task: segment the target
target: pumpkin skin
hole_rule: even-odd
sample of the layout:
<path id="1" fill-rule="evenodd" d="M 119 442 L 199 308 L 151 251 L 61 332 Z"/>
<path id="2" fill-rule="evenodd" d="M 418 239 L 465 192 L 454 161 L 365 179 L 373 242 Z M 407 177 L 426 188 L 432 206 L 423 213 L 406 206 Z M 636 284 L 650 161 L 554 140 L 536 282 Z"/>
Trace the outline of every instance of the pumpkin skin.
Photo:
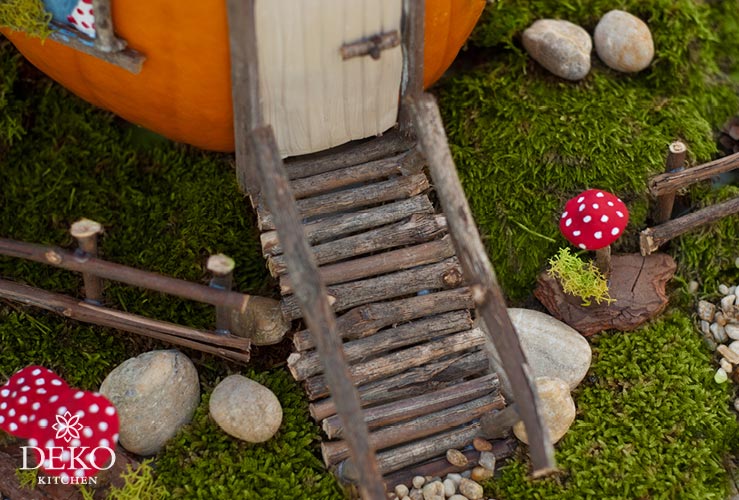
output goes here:
<path id="1" fill-rule="evenodd" d="M 148 0 L 150 1 L 112 1 L 113 17 L 117 34 L 128 42 L 130 47 L 146 55 L 142 71 L 137 75 L 51 40 L 45 42 L 5 28 L 0 29 L 32 64 L 74 93 L 92 104 L 112 112 L 131 122 L 159 133 L 175 141 L 187 143 L 208 150 L 231 152 L 234 148 L 226 3 L 222 0 Z M 485 0 L 427 0 L 424 85 L 428 86 L 436 80 L 451 63 L 472 29 L 485 5 Z"/>

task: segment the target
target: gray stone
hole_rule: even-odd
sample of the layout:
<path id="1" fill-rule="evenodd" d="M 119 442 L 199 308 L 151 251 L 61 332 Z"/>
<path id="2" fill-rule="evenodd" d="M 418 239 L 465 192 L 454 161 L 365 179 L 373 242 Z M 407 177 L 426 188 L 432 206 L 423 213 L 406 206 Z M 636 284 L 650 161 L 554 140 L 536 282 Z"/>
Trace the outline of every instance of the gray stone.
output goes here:
<path id="1" fill-rule="evenodd" d="M 467 465 L 468 461 L 467 457 L 460 451 L 455 449 L 449 449 L 446 453 L 446 458 L 449 463 L 458 467 L 463 467 Z"/>
<path id="2" fill-rule="evenodd" d="M 463 495 L 457 494 L 450 496 L 448 500 L 469 500 Z"/>
<path id="3" fill-rule="evenodd" d="M 490 452 L 481 452 L 478 462 L 479 465 L 490 470 L 494 472 L 496 467 L 496 458 L 494 453 Z"/>
<path id="4" fill-rule="evenodd" d="M 493 477 L 494 472 L 491 470 L 481 466 L 473 467 L 471 474 L 470 479 L 477 482 L 482 482 L 487 480 Z"/>
<path id="5" fill-rule="evenodd" d="M 624 11 L 618 10 L 612 10 L 605 14 L 596 26 L 593 37 L 596 51 L 601 60 L 610 67 L 616 70 L 624 72 L 638 72 L 648 67 L 654 57 L 654 45 L 651 33 L 647 25 L 640 19 Z"/>
<path id="6" fill-rule="evenodd" d="M 693 294 L 697 292 L 699 288 L 699 284 L 696 280 L 691 280 L 688 285 L 688 291 Z"/>
<path id="7" fill-rule="evenodd" d="M 409 492 L 409 496 L 411 500 L 424 500 L 422 491 L 419 489 L 414 488 Z"/>
<path id="8" fill-rule="evenodd" d="M 561 380 L 549 377 L 538 377 L 535 382 L 540 399 L 540 409 L 543 420 L 548 429 L 551 442 L 556 443 L 562 438 L 575 420 L 576 409 L 567 384 Z M 520 421 L 513 426 L 513 431 L 516 437 L 528 445 L 528 439 L 523 422 Z"/>
<path id="9" fill-rule="evenodd" d="M 729 287 L 725 284 L 719 284 L 718 289 L 719 293 L 720 293 L 723 295 L 728 295 L 730 294 Z"/>
<path id="10" fill-rule="evenodd" d="M 739 339 L 738 341 L 734 341 L 729 344 L 729 349 L 733 351 L 738 354 L 739 354 Z"/>
<path id="11" fill-rule="evenodd" d="M 122 446 L 127 450 L 135 454 L 147 456 L 157 453 L 182 427 L 190 422 L 200 400 L 200 392 L 198 372 L 188 357 L 176 350 L 161 350 L 148 352 L 127 360 L 115 368 L 103 381 L 100 390 L 117 408 L 120 422 L 119 439 Z"/>
<path id="12" fill-rule="evenodd" d="M 733 306 L 736 300 L 736 296 L 734 295 L 727 295 L 721 299 L 721 309 L 726 312 L 730 312 L 733 308 Z"/>
<path id="13" fill-rule="evenodd" d="M 451 473 L 447 474 L 446 479 L 450 480 L 454 483 L 455 487 L 458 487 L 461 481 L 462 477 L 460 474 L 456 473 Z"/>
<path id="14" fill-rule="evenodd" d="M 456 491 L 457 486 L 454 481 L 448 478 L 443 481 L 444 493 L 446 497 L 450 497 L 454 495 Z"/>
<path id="15" fill-rule="evenodd" d="M 717 323 L 712 323 L 710 326 L 710 330 L 716 342 L 721 344 L 728 341 L 728 337 L 725 331 L 725 328 L 721 326 Z"/>
<path id="16" fill-rule="evenodd" d="M 707 301 L 702 300 L 698 302 L 698 315 L 700 319 L 709 322 L 709 323 L 713 321 L 715 310 L 716 309 L 715 305 Z"/>
<path id="17" fill-rule="evenodd" d="M 509 308 L 508 313 L 515 328 L 534 377 L 545 376 L 558 378 L 567 382 L 571 391 L 577 386 L 585 376 L 590 366 L 592 355 L 590 344 L 583 336 L 570 326 L 542 312 L 518 308 Z M 512 393 L 508 379 L 501 367 L 500 360 L 495 349 L 491 347 L 492 363 L 499 376 L 502 393 L 512 401 Z"/>
<path id="18" fill-rule="evenodd" d="M 394 490 L 397 496 L 397 497 L 402 498 L 408 495 L 409 493 L 409 489 L 406 485 L 400 484 L 396 485 Z"/>
<path id="19" fill-rule="evenodd" d="M 414 488 L 419 489 L 421 489 L 426 482 L 426 479 L 422 476 L 415 476 L 412 480 L 412 484 Z"/>
<path id="20" fill-rule="evenodd" d="M 724 327 L 726 333 L 728 337 L 734 340 L 739 340 L 739 324 L 735 324 L 731 323 L 732 324 L 728 324 Z"/>
<path id="21" fill-rule="evenodd" d="M 223 431 L 234 437 L 252 443 L 259 443 L 269 440 L 278 430 L 282 421 L 282 408 L 278 399 L 271 390 L 252 380 L 240 375 L 230 375 L 221 381 L 213 391 L 210 400 L 209 407 L 210 415 Z"/>
<path id="22" fill-rule="evenodd" d="M 463 495 L 470 500 L 478 500 L 483 498 L 483 487 L 474 481 L 465 478 L 464 477 L 460 483 L 459 489 L 459 493 Z"/>
<path id="23" fill-rule="evenodd" d="M 522 39 L 524 47 L 531 57 L 552 73 L 562 78 L 575 81 L 584 78 L 590 70 L 591 62 L 592 41 L 589 34 L 581 27 L 568 21 L 552 19 L 542 19 L 535 22 L 523 32 Z"/>
<path id="24" fill-rule="evenodd" d="M 716 313 L 714 318 L 715 322 L 721 326 L 725 326 L 728 322 L 728 320 L 724 314 L 724 313 L 720 311 Z"/>
<path id="25" fill-rule="evenodd" d="M 445 500 L 445 492 L 443 484 L 439 481 L 435 481 L 426 484 L 423 488 L 422 492 L 424 500 Z"/>

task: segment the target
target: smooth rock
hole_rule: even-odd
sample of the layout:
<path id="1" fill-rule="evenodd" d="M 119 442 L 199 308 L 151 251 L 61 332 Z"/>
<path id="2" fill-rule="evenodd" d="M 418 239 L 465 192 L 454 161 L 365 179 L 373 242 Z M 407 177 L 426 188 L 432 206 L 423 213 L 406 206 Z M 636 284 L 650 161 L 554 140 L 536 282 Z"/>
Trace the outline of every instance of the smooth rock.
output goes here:
<path id="1" fill-rule="evenodd" d="M 535 22 L 523 32 L 522 39 L 524 47 L 531 57 L 548 70 L 557 76 L 574 81 L 584 78 L 590 70 L 591 62 L 592 41 L 589 34 L 581 27 L 568 21 L 552 19 L 542 19 Z"/>
<path id="2" fill-rule="evenodd" d="M 239 375 L 230 375 L 221 381 L 214 390 L 210 398 L 209 408 L 211 417 L 228 434 L 239 439 L 252 443 L 260 443 L 269 440 L 278 430 L 282 421 L 282 408 L 278 399 L 272 391 L 260 384 L 246 377 Z"/>
<path id="3" fill-rule="evenodd" d="M 731 285 L 728 290 L 728 294 L 726 295 L 735 294 L 736 294 L 737 286 L 735 285 Z"/>
<path id="4" fill-rule="evenodd" d="M 721 344 L 728 341 L 728 337 L 725 331 L 725 328 L 721 326 L 717 323 L 712 323 L 710 326 L 710 330 L 716 341 Z"/>
<path id="5" fill-rule="evenodd" d="M 734 350 L 729 347 L 725 345 L 720 345 L 717 349 L 718 353 L 725 358 L 731 363 L 735 365 L 739 365 L 739 355 Z"/>
<path id="6" fill-rule="evenodd" d="M 469 500 L 464 495 L 456 494 L 452 496 L 447 500 Z"/>
<path id="7" fill-rule="evenodd" d="M 490 470 L 494 472 L 496 467 L 496 458 L 494 454 L 490 452 L 481 452 L 478 462 L 479 466 L 483 467 Z"/>
<path id="8" fill-rule="evenodd" d="M 719 293 L 720 293 L 723 295 L 729 295 L 730 291 L 729 287 L 725 284 L 719 284 L 718 289 Z"/>
<path id="9" fill-rule="evenodd" d="M 705 300 L 698 301 L 698 315 L 700 319 L 709 322 L 709 323 L 713 321 L 715 310 L 716 309 L 715 305 Z"/>
<path id="10" fill-rule="evenodd" d="M 721 358 L 719 362 L 721 367 L 727 374 L 731 374 L 733 370 L 733 365 L 725 358 Z"/>
<path id="11" fill-rule="evenodd" d="M 574 421 L 576 414 L 576 409 L 567 384 L 562 380 L 550 377 L 538 377 L 535 381 L 541 404 L 541 412 L 544 422 L 548 429 L 552 443 L 558 442 L 564 435 Z M 513 431 L 517 438 L 528 445 L 528 439 L 523 422 L 520 421 L 513 426 Z"/>
<path id="12" fill-rule="evenodd" d="M 460 451 L 455 449 L 449 449 L 446 453 L 446 458 L 449 463 L 458 467 L 463 467 L 467 465 L 468 461 L 467 457 Z"/>
<path id="13" fill-rule="evenodd" d="M 413 488 L 417 489 L 421 489 L 424 485 L 426 483 L 426 479 L 422 476 L 415 476 L 412 480 L 412 482 Z"/>
<path id="14" fill-rule="evenodd" d="M 473 440 L 473 445 L 474 449 L 481 452 L 486 451 L 488 452 L 493 450 L 492 444 L 487 440 L 483 438 L 479 437 L 475 437 Z"/>
<path id="15" fill-rule="evenodd" d="M 714 381 L 719 384 L 725 383 L 728 379 L 728 376 L 726 372 L 723 368 L 718 368 L 714 376 Z"/>
<path id="16" fill-rule="evenodd" d="M 200 388 L 197 370 L 188 357 L 176 350 L 159 350 L 145 353 L 125 361 L 110 372 L 101 385 L 100 390 L 117 408 L 120 422 L 119 439 L 121 445 L 130 452 L 145 456 L 152 455 L 161 450 L 166 442 L 173 437 L 182 427 L 190 422 L 200 400 Z"/>
<path id="17" fill-rule="evenodd" d="M 735 411 L 739 412 L 739 398 L 738 398 L 734 400 L 734 407 Z"/>
<path id="18" fill-rule="evenodd" d="M 427 484 L 423 487 L 422 492 L 424 500 L 445 500 L 445 492 L 444 487 L 442 483 L 438 481 L 434 481 Z"/>
<path id="19" fill-rule="evenodd" d="M 693 294 L 697 292 L 699 288 L 699 284 L 697 281 L 693 280 L 691 280 L 688 285 L 688 291 Z"/>
<path id="20" fill-rule="evenodd" d="M 451 473 L 447 474 L 446 479 L 450 480 L 454 483 L 455 487 L 458 487 L 461 481 L 462 477 L 460 474 L 454 473 Z"/>
<path id="21" fill-rule="evenodd" d="M 394 490 L 397 497 L 402 498 L 408 495 L 409 493 L 409 488 L 405 485 L 401 484 L 397 484 L 399 485 L 396 485 Z"/>
<path id="22" fill-rule="evenodd" d="M 465 478 L 469 478 L 471 474 L 471 470 L 469 469 L 466 470 L 460 473 L 460 475 L 463 479 Z M 461 485 L 461 481 L 460 479 L 460 483 Z"/>
<path id="23" fill-rule="evenodd" d="M 734 295 L 728 295 L 724 297 L 723 297 L 720 302 L 721 306 L 721 309 L 726 312 L 730 312 L 733 308 L 733 306 L 736 300 L 736 296 Z"/>
<path id="24" fill-rule="evenodd" d="M 714 318 L 715 322 L 716 323 L 721 326 L 725 326 L 728 322 L 728 320 L 724 314 L 724 313 L 720 311 L 715 314 Z"/>
<path id="25" fill-rule="evenodd" d="M 616 70 L 624 72 L 638 72 L 648 67 L 654 57 L 654 45 L 651 33 L 647 25 L 640 19 L 624 11 L 618 10 L 611 10 L 601 18 L 594 31 L 594 42 L 596 51 L 600 59 L 607 65 Z"/>
<path id="26" fill-rule="evenodd" d="M 739 324 L 735 324 L 731 323 L 729 324 L 728 324 L 724 327 L 725 331 L 728 337 L 734 340 L 739 340 Z"/>
<path id="27" fill-rule="evenodd" d="M 402 496 L 401 500 L 412 500 L 412 498 L 408 495 L 403 497 Z"/>
<path id="28" fill-rule="evenodd" d="M 448 478 L 443 481 L 444 493 L 446 497 L 450 497 L 454 495 L 456 492 L 457 485 L 450 479 Z"/>
<path id="29" fill-rule="evenodd" d="M 478 500 L 483 498 L 483 490 L 482 486 L 475 482 L 475 481 L 463 478 L 460 484 L 459 489 L 460 494 L 464 495 L 467 499 L 472 500 Z"/>
<path id="30" fill-rule="evenodd" d="M 494 472 L 491 470 L 481 466 L 473 467 L 471 474 L 470 479 L 474 481 L 479 482 L 485 481 L 493 477 Z"/>
<path id="31" fill-rule="evenodd" d="M 733 351 L 738 354 L 739 354 L 739 341 L 734 341 L 729 344 L 729 349 Z"/>
<path id="32" fill-rule="evenodd" d="M 517 333 L 523 350 L 531 368 L 533 377 L 545 376 L 558 378 L 567 382 L 571 391 L 575 388 L 585 376 L 591 364 L 592 354 L 590 345 L 584 337 L 570 326 L 542 312 L 518 308 L 509 308 L 508 313 Z M 491 361 L 498 374 L 502 391 L 508 400 L 512 400 L 512 393 L 508 379 L 503 370 L 497 353 L 491 345 Z"/>
<path id="33" fill-rule="evenodd" d="M 419 489 L 414 488 L 409 492 L 409 496 L 411 500 L 424 500 L 422 491 Z"/>

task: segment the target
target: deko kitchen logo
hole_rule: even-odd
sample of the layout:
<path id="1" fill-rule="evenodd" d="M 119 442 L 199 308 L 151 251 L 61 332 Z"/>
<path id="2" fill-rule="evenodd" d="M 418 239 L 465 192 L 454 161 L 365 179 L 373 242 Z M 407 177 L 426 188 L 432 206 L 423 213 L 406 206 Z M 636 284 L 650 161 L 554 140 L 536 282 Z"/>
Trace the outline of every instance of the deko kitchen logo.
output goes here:
<path id="1" fill-rule="evenodd" d="M 0 428 L 12 435 L 28 440 L 28 446 L 22 446 L 22 470 L 41 470 L 48 475 L 38 475 L 38 484 L 96 484 L 96 473 L 110 468 L 116 463 L 115 448 L 118 437 L 118 415 L 114 406 L 101 394 L 70 388 L 65 381 L 48 369 L 38 366 L 30 366 L 14 374 L 0 390 Z"/>

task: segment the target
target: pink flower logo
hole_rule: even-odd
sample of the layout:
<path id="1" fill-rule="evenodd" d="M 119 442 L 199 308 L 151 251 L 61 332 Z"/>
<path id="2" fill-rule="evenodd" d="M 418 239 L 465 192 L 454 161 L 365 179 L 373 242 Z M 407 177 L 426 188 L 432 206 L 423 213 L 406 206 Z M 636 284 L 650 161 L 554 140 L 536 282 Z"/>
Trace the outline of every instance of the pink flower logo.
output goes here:
<path id="1" fill-rule="evenodd" d="M 79 422 L 80 415 L 73 415 L 68 411 L 63 415 L 56 415 L 56 423 L 51 427 L 58 432 L 56 433 L 55 439 L 64 439 L 68 444 L 71 439 L 80 439 L 79 432 L 83 427 Z"/>

